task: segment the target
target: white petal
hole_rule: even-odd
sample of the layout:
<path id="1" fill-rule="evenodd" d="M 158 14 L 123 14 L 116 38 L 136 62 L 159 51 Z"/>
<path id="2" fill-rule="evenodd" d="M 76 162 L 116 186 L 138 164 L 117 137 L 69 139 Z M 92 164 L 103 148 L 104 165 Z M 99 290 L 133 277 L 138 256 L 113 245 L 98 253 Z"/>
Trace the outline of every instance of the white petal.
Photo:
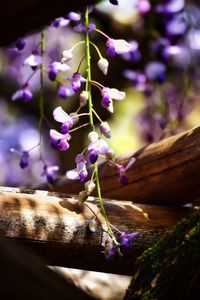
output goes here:
<path id="1" fill-rule="evenodd" d="M 132 47 L 131 44 L 126 41 L 122 39 L 120 39 L 114 40 L 113 38 L 114 49 L 115 47 L 115 52 L 118 54 L 122 54 L 130 51 Z"/>
<path id="2" fill-rule="evenodd" d="M 30 56 L 25 59 L 24 64 L 24 65 L 28 65 L 27 64 L 34 67 L 35 66 L 37 66 L 41 64 L 42 62 L 42 57 L 39 55 L 31 54 Z"/>
<path id="3" fill-rule="evenodd" d="M 88 139 L 90 143 L 94 143 L 97 142 L 99 137 L 97 132 L 93 131 L 88 134 Z"/>
<path id="4" fill-rule="evenodd" d="M 17 91 L 13 94 L 11 99 L 14 101 L 22 97 L 23 95 L 23 90 L 19 90 Z"/>
<path id="5" fill-rule="evenodd" d="M 108 91 L 109 96 L 113 99 L 116 100 L 124 100 L 126 95 L 125 92 L 117 90 L 118 89 L 113 88 L 109 88 Z"/>
<path id="6" fill-rule="evenodd" d="M 64 72 L 65 72 L 71 69 L 70 66 L 65 63 L 61 63 L 56 61 L 52 63 L 52 67 L 54 67 L 58 70 Z"/>
<path id="7" fill-rule="evenodd" d="M 70 50 L 64 50 L 62 53 L 63 58 L 62 58 L 61 62 L 66 62 L 72 59 L 73 57 L 72 51 Z"/>
<path id="8" fill-rule="evenodd" d="M 51 129 L 50 132 L 50 137 L 55 140 L 59 140 L 65 138 L 65 135 L 64 135 L 53 129 Z"/>
<path id="9" fill-rule="evenodd" d="M 71 180 L 74 180 L 79 179 L 79 175 L 78 174 L 77 169 L 73 169 L 66 172 L 66 177 Z"/>
<path id="10" fill-rule="evenodd" d="M 70 22 L 71 21 L 64 18 L 60 17 L 62 18 L 59 18 L 59 27 L 62 27 L 67 26 Z"/>
<path id="11" fill-rule="evenodd" d="M 55 110 L 54 108 L 53 115 L 54 119 L 58 122 L 63 123 L 67 122 L 71 120 L 70 116 L 62 109 L 63 108 L 59 106 L 59 108 L 58 106 Z M 72 121 L 71 122 L 72 124 Z"/>
<path id="12" fill-rule="evenodd" d="M 107 110 L 112 113 L 114 112 L 113 103 L 112 99 L 110 99 L 110 102 L 108 107 Z"/>

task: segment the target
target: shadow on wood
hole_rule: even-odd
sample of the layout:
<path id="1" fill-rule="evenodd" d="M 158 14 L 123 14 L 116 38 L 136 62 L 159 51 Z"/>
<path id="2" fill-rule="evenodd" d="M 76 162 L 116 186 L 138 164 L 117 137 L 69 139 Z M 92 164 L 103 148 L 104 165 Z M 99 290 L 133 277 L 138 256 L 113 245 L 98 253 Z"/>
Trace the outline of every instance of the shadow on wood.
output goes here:
<path id="1" fill-rule="evenodd" d="M 134 245 L 131 249 L 124 253 L 124 257 L 119 257 L 107 262 L 101 250 L 101 232 L 100 228 L 95 232 L 90 232 L 88 225 L 90 221 L 94 216 L 90 209 L 84 206 L 80 211 L 76 197 L 72 197 L 61 194 L 56 194 L 43 191 L 34 191 L 27 193 L 20 193 L 20 189 L 1 188 L 0 193 L 0 228 L 6 237 L 14 239 L 17 243 L 25 245 L 33 249 L 45 258 L 48 264 L 90 270 L 129 275 L 133 272 L 130 261 L 134 262 L 139 255 L 148 247 L 158 240 L 167 229 L 172 227 L 179 220 L 192 211 L 185 208 L 181 208 L 159 207 L 147 205 L 136 205 L 128 201 L 104 200 L 105 206 L 110 222 L 119 229 L 126 232 L 139 231 L 139 235 L 134 241 Z M 104 217 L 100 214 L 96 199 L 92 199 L 87 204 L 97 214 L 102 225 L 105 227 Z"/>
<path id="2" fill-rule="evenodd" d="M 62 276 L 46 267 L 42 261 L 32 253 L 26 251 L 20 247 L 0 237 L 0 265 L 1 293 L 1 299 L 49 299 L 47 300 L 64 299 L 89 300 L 94 299 L 84 292 L 80 290 L 69 281 L 65 280 Z"/>

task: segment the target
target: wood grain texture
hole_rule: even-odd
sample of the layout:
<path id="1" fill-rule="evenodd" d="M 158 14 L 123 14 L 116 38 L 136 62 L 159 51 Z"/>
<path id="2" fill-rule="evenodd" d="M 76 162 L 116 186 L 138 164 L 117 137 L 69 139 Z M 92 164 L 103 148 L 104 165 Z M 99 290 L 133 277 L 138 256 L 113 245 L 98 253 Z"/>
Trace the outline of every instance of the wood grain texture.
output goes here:
<path id="1" fill-rule="evenodd" d="M 0 193 L 0 228 L 5 236 L 14 240 L 19 244 L 25 245 L 44 257 L 45 257 L 47 264 L 65 266 L 75 268 L 106 272 L 128 275 L 132 274 L 134 261 L 144 250 L 160 238 L 163 232 L 172 227 L 179 220 L 188 214 L 190 210 L 183 208 L 179 208 L 159 207 L 147 205 L 136 205 L 128 201 L 104 200 L 106 209 L 111 223 L 119 229 L 126 232 L 139 231 L 139 235 L 134 241 L 134 245 L 132 249 L 126 252 L 123 258 L 119 257 L 111 261 L 106 261 L 104 256 L 101 252 L 101 231 L 98 230 L 94 233 L 90 232 L 88 228 L 89 219 L 93 218 L 93 213 L 86 207 L 81 211 L 77 205 L 77 198 L 69 196 L 39 191 L 20 193 L 21 190 L 1 188 Z M 92 199 L 87 204 L 98 214 L 98 209 L 96 199 Z M 99 213 L 101 223 L 104 224 L 104 220 Z"/>
<path id="2" fill-rule="evenodd" d="M 116 168 L 108 166 L 106 162 L 100 166 L 101 185 L 103 197 L 124 200 L 128 200 L 137 203 L 177 206 L 182 205 L 194 200 L 200 196 L 200 126 L 188 131 L 168 138 L 159 142 L 148 145 L 133 155 L 136 159 L 136 162 L 127 173 L 129 180 L 128 185 L 121 185 L 119 182 L 119 175 Z M 53 186 L 53 190 L 68 193 L 78 193 L 82 188 L 81 184 L 77 181 L 69 181 L 65 179 L 58 182 Z M 126 165 L 130 158 L 125 159 L 119 159 L 118 163 Z"/>
<path id="3" fill-rule="evenodd" d="M 10 43 L 16 39 L 33 30 L 37 30 L 43 26 L 47 25 L 49 21 L 53 20 L 53 19 L 64 15 L 70 11 L 80 10 L 88 4 L 94 4 L 98 1 L 93 0 L 89 0 L 61 1 L 63 0 L 52 1 L 42 0 L 44 1 L 34 0 L 25 1 L 23 0 L 6 0 L 8 1 L 3 1 L 0 13 L 0 46 L 5 46 Z"/>

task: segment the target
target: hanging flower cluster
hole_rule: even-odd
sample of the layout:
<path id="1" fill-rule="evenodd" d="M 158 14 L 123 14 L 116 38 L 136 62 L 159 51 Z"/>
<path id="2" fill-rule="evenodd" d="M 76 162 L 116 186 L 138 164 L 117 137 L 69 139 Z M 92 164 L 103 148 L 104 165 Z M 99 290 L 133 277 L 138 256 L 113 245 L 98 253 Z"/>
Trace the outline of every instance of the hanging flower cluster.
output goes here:
<path id="1" fill-rule="evenodd" d="M 110 166 L 115 167 L 119 175 L 119 182 L 123 184 L 128 184 L 128 178 L 126 175 L 126 171 L 131 168 L 136 159 L 132 158 L 126 166 L 120 165 L 115 161 L 115 155 L 113 149 L 110 148 L 107 141 L 111 136 L 111 129 L 109 123 L 102 120 L 94 109 L 93 105 L 92 92 L 93 87 L 98 88 L 100 97 L 100 103 L 102 107 L 112 113 L 114 112 L 113 100 L 122 101 L 126 98 L 125 92 L 119 90 L 115 87 L 111 87 L 105 86 L 96 81 L 92 80 L 91 73 L 91 60 L 105 76 L 108 74 L 109 62 L 107 58 L 103 57 L 97 46 L 91 40 L 94 31 L 102 35 L 105 40 L 105 46 L 108 57 L 114 57 L 118 55 L 128 54 L 132 49 L 132 45 L 125 40 L 111 38 L 97 28 L 96 25 L 89 22 L 89 10 L 87 7 L 85 14 L 72 12 L 51 22 L 49 26 L 59 27 L 68 26 L 69 23 L 79 22 L 74 28 L 75 31 L 82 32 L 84 39 L 74 45 L 69 49 L 65 49 L 60 60 L 52 61 L 46 66 L 45 47 L 44 30 L 41 35 L 41 49 L 34 49 L 24 61 L 23 65 L 30 68 L 33 72 L 20 89 L 13 94 L 12 99 L 14 101 L 22 98 L 26 103 L 33 99 L 30 82 L 32 77 L 36 72 L 40 71 L 40 116 L 39 129 L 41 134 L 42 123 L 44 119 L 44 74 L 47 73 L 49 81 L 56 83 L 57 91 L 60 98 L 65 99 L 75 94 L 78 96 L 78 107 L 76 111 L 68 114 L 60 105 L 53 110 L 53 119 L 60 125 L 59 129 L 55 128 L 51 128 L 49 133 L 51 146 L 55 149 L 63 152 L 68 150 L 70 146 L 70 141 L 73 135 L 73 131 L 77 130 L 83 126 L 89 126 L 87 144 L 81 153 L 78 153 L 75 158 L 75 167 L 66 172 L 66 178 L 70 180 L 79 180 L 83 185 L 83 189 L 79 194 L 79 199 L 82 204 L 86 201 L 91 194 L 96 189 L 103 215 L 106 222 L 106 228 L 102 229 L 108 234 L 110 243 L 105 243 L 105 255 L 108 260 L 116 253 L 121 253 L 122 248 L 130 248 L 132 244 L 132 240 L 138 235 L 138 232 L 130 234 L 121 231 L 116 237 L 107 217 L 102 198 L 98 170 L 100 161 L 105 160 Z M 57 165 L 51 165 L 47 164 L 41 152 L 40 159 L 43 163 L 43 171 L 40 175 L 45 177 L 50 184 L 56 179 L 59 168 Z M 74 49 L 79 46 L 85 46 L 85 54 L 79 63 L 77 71 L 71 74 L 66 75 L 71 69 L 68 63 L 74 59 Z M 19 164 L 22 169 L 29 167 L 29 153 L 35 148 L 29 149 L 31 150 L 19 152 L 14 149 L 11 150 L 20 156 L 20 160 Z M 15 47 L 21 52 L 26 44 L 21 40 L 17 40 Z M 94 47 L 98 56 L 98 60 L 94 61 L 90 54 L 90 47 Z M 79 121 L 82 116 L 88 116 L 89 122 L 79 126 Z M 80 72 L 80 66 L 85 59 L 86 65 L 86 75 Z M 88 105 L 88 113 L 81 113 L 81 109 Z M 95 224 L 89 224 L 90 231 L 95 231 Z M 111 1 L 112 4 L 117 5 L 119 1 Z M 98 216 L 94 215 L 94 222 Z M 36 147 L 40 146 L 41 140 L 40 141 Z M 95 117 L 98 122 L 94 122 Z"/>

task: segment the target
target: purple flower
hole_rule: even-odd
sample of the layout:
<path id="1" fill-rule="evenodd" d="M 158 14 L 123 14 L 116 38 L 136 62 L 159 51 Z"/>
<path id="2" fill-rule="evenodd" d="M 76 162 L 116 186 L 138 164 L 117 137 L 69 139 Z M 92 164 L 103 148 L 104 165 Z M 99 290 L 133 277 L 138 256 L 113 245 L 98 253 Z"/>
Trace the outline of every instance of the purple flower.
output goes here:
<path id="1" fill-rule="evenodd" d="M 68 134 L 70 133 L 62 134 L 57 131 L 53 129 L 51 129 L 50 132 L 51 141 L 51 145 L 52 147 L 61 151 L 65 151 L 69 148 L 69 144 L 68 142 L 70 139 L 72 137 Z"/>
<path id="2" fill-rule="evenodd" d="M 102 139 L 98 139 L 98 140 L 89 144 L 87 148 L 90 151 L 95 150 L 97 153 L 102 154 L 106 154 L 108 152 L 109 148 L 108 144 Z"/>
<path id="3" fill-rule="evenodd" d="M 141 73 L 143 72 L 130 70 L 125 70 L 123 73 L 124 77 L 125 77 L 132 81 L 133 84 L 136 89 L 140 91 L 144 91 L 146 87 L 146 80 L 147 82 L 145 74 Z"/>
<path id="4" fill-rule="evenodd" d="M 107 109 L 112 113 L 113 113 L 113 99 L 116 100 L 120 100 L 120 101 L 125 99 L 125 92 L 120 91 L 114 88 L 103 87 L 101 91 L 102 98 L 101 103 L 102 106 Z"/>
<path id="5" fill-rule="evenodd" d="M 79 153 L 76 157 L 75 161 L 76 163 L 76 168 L 68 171 L 66 173 L 66 177 L 71 180 L 81 180 L 79 181 L 84 182 L 87 178 L 88 174 L 86 166 L 87 161 L 84 155 L 80 154 Z"/>
<path id="6" fill-rule="evenodd" d="M 58 17 L 60 18 L 57 18 L 50 22 L 50 25 L 55 27 L 55 28 L 68 26 L 68 25 L 70 22 L 70 20 L 62 17 Z"/>
<path id="7" fill-rule="evenodd" d="M 16 41 L 15 46 L 16 47 L 18 51 L 20 51 L 24 49 L 26 45 L 25 40 L 21 38 L 20 38 Z"/>
<path id="8" fill-rule="evenodd" d="M 121 165 L 117 164 L 117 168 L 119 172 L 120 176 L 119 180 L 121 184 L 127 184 L 128 182 L 128 177 L 126 175 L 126 171 L 131 168 L 131 166 L 135 163 L 135 159 L 133 156 L 129 161 L 127 165 L 126 166 L 125 168 L 123 165 Z"/>
<path id="9" fill-rule="evenodd" d="M 41 176 L 46 176 L 47 180 L 49 183 L 53 183 L 56 178 L 58 170 L 59 170 L 59 167 L 57 165 L 51 166 L 44 165 L 44 171 Z"/>
<path id="10" fill-rule="evenodd" d="M 129 52 L 131 49 L 131 44 L 126 41 L 122 39 L 113 39 L 109 38 L 106 43 L 107 48 L 107 53 L 110 57 L 114 57 L 117 54 L 123 54 Z"/>
<path id="11" fill-rule="evenodd" d="M 12 102 L 13 101 L 17 100 L 21 98 L 24 99 L 25 102 L 30 102 L 28 101 L 32 100 L 33 96 L 28 84 L 26 84 L 21 88 L 23 89 L 18 90 L 13 94 L 11 100 L 12 98 Z"/>
<path id="12" fill-rule="evenodd" d="M 74 122 L 73 123 L 73 118 L 65 112 L 62 108 L 62 107 L 58 106 L 60 107 L 55 108 L 53 112 L 53 116 L 56 121 L 60 123 L 62 123 L 61 129 L 61 133 L 64 134 L 68 133 L 70 128 L 73 126 Z"/>
<path id="13" fill-rule="evenodd" d="M 82 77 L 80 73 L 74 73 L 71 78 L 67 78 L 70 79 L 72 82 L 72 88 L 76 93 L 80 88 L 82 83 L 87 81 L 86 80 L 84 77 Z"/>
<path id="14" fill-rule="evenodd" d="M 182 13 L 178 13 L 174 15 L 168 20 L 167 18 L 165 26 L 166 34 L 171 37 L 172 36 L 178 36 L 182 35 L 186 32 L 187 28 L 187 25 L 185 15 Z"/>
<path id="15" fill-rule="evenodd" d="M 24 61 L 24 65 L 28 65 L 34 70 L 40 65 L 42 64 L 42 59 L 41 55 L 39 55 L 38 51 L 33 51 L 31 55 L 27 57 Z"/>
<path id="16" fill-rule="evenodd" d="M 98 151 L 96 150 L 91 150 L 88 156 L 88 159 L 91 164 L 93 164 L 97 161 L 98 157 Z"/>
<path id="17" fill-rule="evenodd" d="M 149 0 L 138 0 L 136 4 L 135 5 L 135 6 L 141 14 L 145 14 L 149 12 L 151 8 L 151 4 L 150 4 Z"/>
<path id="18" fill-rule="evenodd" d="M 123 54 L 123 58 L 127 60 L 129 60 L 133 62 L 138 62 L 141 58 L 141 54 L 138 48 L 139 48 L 139 45 L 137 41 L 136 40 L 132 40 L 128 42 L 131 44 L 131 48 L 129 52 Z"/>
<path id="19" fill-rule="evenodd" d="M 128 233 L 130 234 L 123 232 L 121 232 L 119 236 L 120 243 L 122 248 L 126 249 L 130 249 L 131 248 L 133 243 L 133 239 L 138 236 L 139 232 Z"/>
<path id="20" fill-rule="evenodd" d="M 70 97 L 73 95 L 74 95 L 74 90 L 72 88 L 71 84 L 64 85 L 59 83 L 58 86 L 58 96 L 63 99 L 67 99 L 65 98 Z"/>
<path id="21" fill-rule="evenodd" d="M 165 80 L 166 76 L 166 65 L 163 63 L 159 61 L 152 61 L 147 64 L 145 68 L 145 73 L 148 79 L 151 80 L 155 80 L 160 83 L 161 83 Z"/>
<path id="22" fill-rule="evenodd" d="M 72 11 L 68 13 L 65 17 L 65 18 L 70 20 L 73 21 L 80 21 L 81 17 L 81 15 L 82 14 L 78 13 Z"/>
<path id="23" fill-rule="evenodd" d="M 184 8 L 185 4 L 185 0 L 168 0 L 167 2 L 166 0 L 164 4 L 158 4 L 156 8 L 156 11 L 159 13 L 168 14 L 172 14 L 176 13 L 180 11 Z"/>
<path id="24" fill-rule="evenodd" d="M 68 72 L 66 71 L 70 70 L 70 65 L 69 67 L 66 63 L 62 63 L 55 61 L 50 64 L 49 69 L 48 76 L 51 81 L 55 81 L 57 75 L 59 71 L 64 72 Z"/>
<path id="25" fill-rule="evenodd" d="M 86 29 L 85 24 L 81 23 L 77 25 L 78 26 L 73 27 L 73 30 L 77 32 L 82 32 L 84 34 L 86 33 Z M 94 30 L 96 29 L 96 25 L 93 23 L 89 23 L 88 28 L 88 32 L 89 34 Z"/>
<path id="26" fill-rule="evenodd" d="M 22 169 L 26 169 L 24 168 L 28 167 L 29 163 L 29 153 L 27 151 L 23 151 L 21 155 L 20 161 L 19 164 L 21 168 Z"/>
<path id="27" fill-rule="evenodd" d="M 106 260 L 110 261 L 111 260 L 112 260 L 115 255 L 116 255 L 118 251 L 117 247 L 114 243 L 110 245 L 105 247 L 105 256 Z"/>
<path id="28" fill-rule="evenodd" d="M 14 153 L 18 155 L 19 155 L 20 159 L 19 165 L 21 169 L 26 169 L 24 168 L 28 167 L 29 163 L 29 155 L 28 151 L 23 151 L 21 152 L 14 148 L 10 148 L 10 152 Z"/>

